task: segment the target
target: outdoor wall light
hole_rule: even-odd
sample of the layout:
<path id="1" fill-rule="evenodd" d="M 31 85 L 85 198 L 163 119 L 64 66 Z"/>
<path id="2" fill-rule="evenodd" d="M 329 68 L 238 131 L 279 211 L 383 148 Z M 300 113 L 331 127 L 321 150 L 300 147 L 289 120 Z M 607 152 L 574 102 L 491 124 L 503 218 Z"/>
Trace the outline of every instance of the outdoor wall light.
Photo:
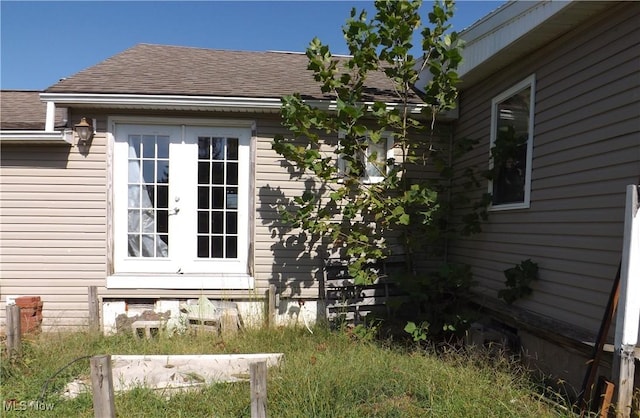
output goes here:
<path id="1" fill-rule="evenodd" d="M 94 133 L 93 126 L 87 122 L 86 118 L 82 117 L 80 123 L 74 125 L 74 129 L 78 136 L 79 142 L 85 145 L 90 141 Z"/>

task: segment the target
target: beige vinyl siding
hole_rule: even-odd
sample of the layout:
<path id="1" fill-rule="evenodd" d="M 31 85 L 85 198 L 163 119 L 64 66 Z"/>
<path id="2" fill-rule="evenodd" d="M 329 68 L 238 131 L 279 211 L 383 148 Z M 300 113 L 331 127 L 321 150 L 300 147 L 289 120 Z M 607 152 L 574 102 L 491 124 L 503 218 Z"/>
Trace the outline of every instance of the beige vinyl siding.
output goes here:
<path id="1" fill-rule="evenodd" d="M 287 198 L 298 196 L 306 187 L 317 187 L 318 183 L 307 175 L 293 178 L 285 162 L 271 147 L 276 134 L 288 135 L 288 131 L 282 127 L 279 113 L 261 114 L 131 111 L 130 115 L 176 118 L 204 118 L 211 120 L 244 119 L 254 121 L 256 129 L 253 135 L 255 157 L 254 178 L 255 224 L 252 236 L 255 288 L 251 290 L 106 289 L 108 257 L 108 177 L 109 165 L 106 128 L 109 112 L 89 109 L 70 109 L 70 120 L 78 119 L 79 115 L 96 120 L 99 131 L 87 153 L 81 155 L 75 146 L 3 145 L 2 151 L 0 243 L 2 262 L 0 290 L 3 306 L 7 295 L 39 295 L 44 299 L 44 325 L 76 326 L 88 323 L 87 286 L 96 285 L 101 299 L 175 299 L 196 298 L 204 294 L 210 298 L 262 300 L 270 284 L 275 284 L 283 296 L 310 299 L 321 298 L 320 282 L 325 251 L 318 248 L 322 243 L 299 240 L 296 233 L 282 223 L 277 208 Z M 325 151 L 330 155 L 338 137 L 326 137 Z"/>
<path id="2" fill-rule="evenodd" d="M 0 314 L 4 320 L 6 297 L 24 295 L 41 296 L 43 303 L 43 325 L 45 329 L 54 324 L 64 327 L 73 327 L 87 324 L 87 286 L 103 284 L 106 270 L 106 166 L 105 162 L 106 140 L 105 135 L 96 135 L 87 154 L 81 154 L 78 148 L 65 145 L 2 144 L 0 171 L 0 292 L 1 297 Z"/>
<path id="3" fill-rule="evenodd" d="M 640 44 L 640 3 L 630 2 L 620 4 L 520 61 L 501 70 L 461 94 L 460 119 L 454 126 L 456 137 L 481 138 L 481 145 L 465 158 L 461 167 L 474 166 L 484 169 L 488 166 L 491 99 L 532 73 L 536 75 L 534 140 L 530 209 L 491 212 L 481 234 L 452 242 L 449 251 L 450 259 L 472 264 L 480 293 L 493 298 L 504 285 L 503 270 L 529 257 L 540 265 L 540 280 L 534 284 L 532 296 L 516 303 L 520 306 L 591 331 L 597 331 L 621 255 L 625 186 L 637 182 L 640 174 L 640 75 L 638 71 Z M 486 184 L 475 195 L 486 192 Z"/>
<path id="4" fill-rule="evenodd" d="M 284 204 L 283 198 L 291 198 L 300 194 L 308 187 L 319 184 L 308 176 L 292 179 L 283 158 L 272 149 L 273 138 L 278 134 L 289 135 L 288 131 L 282 127 L 280 116 L 275 114 L 273 118 L 259 120 L 257 124 L 257 145 L 255 191 L 256 201 L 255 252 L 255 283 L 265 289 L 270 284 L 275 284 L 283 295 L 306 298 L 316 298 L 321 297 L 318 284 L 322 274 L 322 258 L 309 241 L 305 242 L 297 240 L 296 232 L 283 224 L 277 210 L 278 205 Z"/>

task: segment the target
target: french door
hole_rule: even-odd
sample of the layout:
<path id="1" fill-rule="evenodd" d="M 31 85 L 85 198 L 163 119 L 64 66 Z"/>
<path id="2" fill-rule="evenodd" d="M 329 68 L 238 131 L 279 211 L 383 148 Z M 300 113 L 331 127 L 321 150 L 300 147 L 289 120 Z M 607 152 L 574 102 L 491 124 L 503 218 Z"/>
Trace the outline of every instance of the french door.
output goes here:
<path id="1" fill-rule="evenodd" d="M 117 124 L 115 130 L 113 187 L 114 191 L 114 267 L 116 273 L 159 273 L 188 274 L 246 273 L 248 252 L 249 162 L 250 130 L 241 128 L 157 125 Z"/>

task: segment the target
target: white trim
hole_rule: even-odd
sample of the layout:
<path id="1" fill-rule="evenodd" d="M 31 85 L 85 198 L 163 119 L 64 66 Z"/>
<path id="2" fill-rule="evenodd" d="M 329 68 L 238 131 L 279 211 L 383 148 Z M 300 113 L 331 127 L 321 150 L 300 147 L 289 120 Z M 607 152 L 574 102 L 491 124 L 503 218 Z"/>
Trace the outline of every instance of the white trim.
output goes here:
<path id="1" fill-rule="evenodd" d="M 251 290 L 255 288 L 255 279 L 247 274 L 227 274 L 205 275 L 174 275 L 152 274 L 115 274 L 106 277 L 106 289 L 178 289 L 182 290 L 193 289 L 222 290 Z"/>
<path id="2" fill-rule="evenodd" d="M 67 105 L 80 105 L 85 104 L 110 107 L 145 107 L 152 106 L 156 108 L 168 107 L 173 108 L 187 107 L 218 108 L 218 107 L 255 108 L 280 110 L 281 100 L 277 98 L 256 98 L 234 97 L 204 96 L 169 95 L 137 94 L 115 94 L 93 93 L 41 93 L 39 99 Z"/>
<path id="3" fill-rule="evenodd" d="M 5 130 L 0 132 L 0 142 L 7 143 L 60 143 L 70 145 L 72 145 L 74 136 L 72 130 L 57 131 L 49 132 L 51 131 L 33 130 Z"/>
<path id="4" fill-rule="evenodd" d="M 246 274 L 249 254 L 249 242 L 248 195 L 254 191 L 249 189 L 250 155 L 251 132 L 249 131 L 254 121 L 202 119 L 113 116 L 109 118 L 108 125 L 114 137 L 114 215 L 113 219 L 114 237 L 114 269 L 117 274 L 141 274 L 152 273 L 164 275 L 180 270 L 186 273 L 201 274 L 210 270 L 215 263 L 215 271 L 225 274 Z M 194 259 L 183 256 L 182 252 L 195 253 L 195 236 L 193 242 L 187 242 L 181 247 L 174 247 L 174 254 L 166 258 L 129 258 L 126 254 L 127 245 L 126 236 L 121 233 L 126 230 L 127 220 L 121 212 L 123 203 L 122 196 L 126 194 L 127 162 L 128 149 L 119 140 L 116 129 L 129 129 L 136 127 L 144 130 L 163 129 L 162 133 L 172 138 L 174 163 L 186 159 L 190 155 L 197 156 L 197 152 L 192 153 L 193 147 L 197 147 L 197 142 L 190 142 L 191 137 L 200 133 L 211 135 L 237 136 L 239 141 L 238 191 L 247 190 L 239 194 L 238 209 L 238 257 L 234 259 Z M 195 188 L 181 190 L 176 194 L 175 183 L 169 185 L 170 194 L 169 201 L 173 202 L 174 197 L 180 196 L 180 204 L 188 208 L 196 206 L 197 197 L 195 183 L 197 176 L 197 164 L 184 166 L 178 173 L 180 177 L 178 183 L 192 177 Z M 183 214 L 179 224 L 183 229 L 196 231 L 195 218 L 185 218 Z M 175 234 L 170 225 L 169 236 Z"/>
<path id="5" fill-rule="evenodd" d="M 203 126 L 245 128 L 251 128 L 255 127 L 255 119 L 234 119 L 192 118 L 170 117 L 157 117 L 139 116 L 117 115 L 112 115 L 108 117 L 108 127 L 113 132 L 115 124 L 133 124 L 156 125 L 172 125 Z"/>
<path id="6" fill-rule="evenodd" d="M 508 89 L 502 93 L 494 97 L 492 101 L 492 106 L 501 102 L 516 94 L 521 91 L 525 89 L 531 85 L 532 87 L 535 83 L 535 74 L 531 74 L 523 80 Z M 532 91 L 533 94 L 533 88 Z"/>
<path id="7" fill-rule="evenodd" d="M 493 99 L 491 105 L 491 123 L 490 130 L 489 157 L 490 164 L 489 169 L 493 168 L 493 163 L 491 157 L 491 149 L 496 141 L 498 115 L 496 111 L 497 105 L 516 94 L 530 87 L 528 132 L 524 194 L 523 202 L 500 204 L 498 205 L 490 204 L 488 210 L 493 211 L 530 208 L 531 183 L 533 152 L 534 133 L 535 111 L 535 93 L 536 89 L 535 74 L 531 75 L 500 94 Z M 488 180 L 488 191 L 491 195 L 493 191 L 493 180 Z"/>
<path id="8" fill-rule="evenodd" d="M 209 110 L 257 111 L 256 110 L 279 112 L 283 103 L 280 98 L 201 96 L 169 95 L 121 94 L 77 93 L 41 93 L 39 98 L 43 101 L 66 105 L 88 105 L 99 108 L 131 108 L 154 109 Z M 305 100 L 304 102 L 310 106 L 325 110 L 337 110 L 336 100 Z M 421 113 L 423 109 L 427 107 L 426 104 L 418 103 L 406 106 L 410 113 Z M 402 104 L 389 102 L 385 104 L 389 110 L 402 108 Z M 374 102 L 364 102 L 370 109 Z"/>

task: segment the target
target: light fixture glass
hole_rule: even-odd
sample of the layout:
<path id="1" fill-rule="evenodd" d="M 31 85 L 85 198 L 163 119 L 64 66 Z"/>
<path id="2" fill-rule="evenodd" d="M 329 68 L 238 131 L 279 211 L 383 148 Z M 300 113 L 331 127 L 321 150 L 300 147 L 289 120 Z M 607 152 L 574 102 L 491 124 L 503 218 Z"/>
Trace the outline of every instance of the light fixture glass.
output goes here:
<path id="1" fill-rule="evenodd" d="M 77 134 L 81 143 L 86 144 L 90 140 L 93 133 L 93 127 L 87 121 L 83 116 L 80 123 L 76 124 L 74 127 Z"/>

